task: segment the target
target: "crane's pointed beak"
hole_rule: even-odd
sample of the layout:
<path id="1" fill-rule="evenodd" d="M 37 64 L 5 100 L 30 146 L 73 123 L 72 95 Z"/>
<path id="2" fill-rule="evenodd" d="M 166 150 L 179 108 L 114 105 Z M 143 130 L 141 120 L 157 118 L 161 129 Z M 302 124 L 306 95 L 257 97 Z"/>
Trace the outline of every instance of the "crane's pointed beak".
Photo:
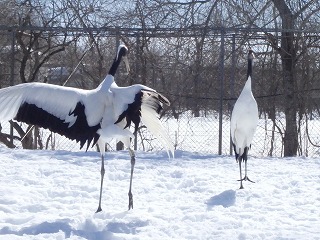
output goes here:
<path id="1" fill-rule="evenodd" d="M 127 74 L 129 74 L 130 70 L 129 62 L 127 56 L 125 56 L 124 55 L 123 60 L 126 66 Z"/>

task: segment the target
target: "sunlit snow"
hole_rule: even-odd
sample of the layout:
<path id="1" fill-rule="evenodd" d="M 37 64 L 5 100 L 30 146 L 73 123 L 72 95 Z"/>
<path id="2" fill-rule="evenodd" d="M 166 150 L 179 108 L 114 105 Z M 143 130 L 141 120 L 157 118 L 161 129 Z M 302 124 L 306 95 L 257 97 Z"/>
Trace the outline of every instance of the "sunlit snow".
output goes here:
<path id="1" fill-rule="evenodd" d="M 111 152 L 106 153 L 106 172 L 102 203 L 103 212 L 95 213 L 98 203 L 100 176 L 100 160 L 98 152 L 38 151 L 11 149 L 0 146 L 0 239 L 160 239 L 320 239 L 320 159 L 299 157 L 293 158 L 257 158 L 249 155 L 248 166 L 248 176 L 257 183 L 244 182 L 244 189 L 239 191 L 239 170 L 234 157 L 176 151 L 174 159 L 168 159 L 165 151 L 157 152 L 137 152 L 133 183 L 134 210 L 128 211 L 128 192 L 130 173 L 130 159 L 127 151 Z"/>

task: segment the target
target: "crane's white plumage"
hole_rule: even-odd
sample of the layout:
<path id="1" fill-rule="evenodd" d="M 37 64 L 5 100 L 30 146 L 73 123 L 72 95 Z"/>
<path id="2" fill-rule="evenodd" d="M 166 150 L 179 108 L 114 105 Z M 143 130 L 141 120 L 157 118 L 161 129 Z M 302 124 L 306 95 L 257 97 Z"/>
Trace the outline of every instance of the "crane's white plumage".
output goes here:
<path id="1" fill-rule="evenodd" d="M 124 60 L 128 69 L 126 54 L 128 49 L 123 45 L 120 44 L 117 55 L 105 79 L 96 89 L 90 90 L 86 90 L 41 83 L 26 83 L 2 89 L 0 89 L 0 121 L 13 119 L 19 121 L 40 126 L 61 134 L 80 143 L 81 149 L 87 142 L 87 150 L 91 143 L 93 144 L 98 143 L 102 158 L 101 173 L 101 182 L 99 206 L 97 211 L 101 211 L 101 202 L 102 188 L 104 173 L 104 159 L 105 143 L 113 138 L 123 141 L 124 145 L 128 148 L 131 158 L 131 174 L 129 194 L 129 209 L 133 207 L 133 203 L 131 189 L 133 168 L 135 160 L 133 151 L 130 147 L 130 141 L 134 135 L 129 129 L 132 123 L 136 132 L 141 121 L 147 126 L 151 133 L 155 135 L 171 155 L 173 155 L 173 149 L 172 144 L 167 132 L 163 127 L 159 119 L 159 114 L 163 104 L 170 105 L 169 101 L 163 96 L 151 88 L 138 84 L 127 87 L 119 87 L 114 81 L 114 76 L 122 59 Z"/>
<path id="2" fill-rule="evenodd" d="M 235 104 L 232 112 L 231 123 L 231 137 L 233 142 L 235 146 L 236 153 L 239 155 L 243 155 L 245 147 L 251 148 L 250 147 L 255 132 L 258 121 L 258 110 L 257 103 L 252 93 L 251 88 L 251 76 L 249 76 L 247 81 L 240 95 Z"/>
<path id="3" fill-rule="evenodd" d="M 248 59 L 248 67 L 247 80 L 243 89 L 234 106 L 231 117 L 231 137 L 235 153 L 236 159 L 239 163 L 240 173 L 240 188 L 243 188 L 242 181 L 244 180 L 248 180 L 252 182 L 247 176 L 247 155 L 251 145 L 257 125 L 258 121 L 258 108 L 257 103 L 252 93 L 251 84 L 251 80 L 253 60 L 254 56 L 252 50 L 249 50 Z M 243 160 L 245 163 L 245 177 L 242 179 L 241 164 Z"/>

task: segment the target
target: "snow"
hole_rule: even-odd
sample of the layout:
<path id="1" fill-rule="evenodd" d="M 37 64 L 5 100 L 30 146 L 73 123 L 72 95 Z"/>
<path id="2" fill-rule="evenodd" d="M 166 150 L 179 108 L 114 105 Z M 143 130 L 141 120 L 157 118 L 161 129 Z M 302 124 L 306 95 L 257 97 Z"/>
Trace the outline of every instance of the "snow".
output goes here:
<path id="1" fill-rule="evenodd" d="M 260 239 L 320 239 L 320 163 L 319 158 L 296 157 L 288 158 L 254 157 L 249 155 L 248 164 L 248 176 L 256 183 L 244 182 L 244 189 L 239 190 L 239 170 L 234 157 L 183 151 L 175 151 L 175 159 L 168 159 L 165 151 L 149 152 L 137 151 L 136 156 L 136 164 L 133 181 L 134 208 L 128 212 L 128 192 L 130 173 L 130 159 L 127 151 L 106 152 L 106 173 L 103 192 L 102 206 L 103 212 L 95 213 L 98 203 L 100 180 L 100 155 L 92 150 L 88 152 L 50 151 L 34 151 L 18 149 L 10 149 L 0 146 L 0 239 L 111 239 Z"/>

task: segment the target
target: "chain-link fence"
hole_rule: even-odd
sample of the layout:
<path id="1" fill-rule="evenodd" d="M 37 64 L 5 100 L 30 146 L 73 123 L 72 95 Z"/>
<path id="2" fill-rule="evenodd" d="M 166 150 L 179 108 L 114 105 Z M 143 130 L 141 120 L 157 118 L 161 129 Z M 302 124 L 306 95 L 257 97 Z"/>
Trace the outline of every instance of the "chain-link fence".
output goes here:
<path id="1" fill-rule="evenodd" d="M 70 29 L 60 32 L 56 29 L 28 29 L 22 30 L 29 33 L 42 30 L 42 34 L 56 32 L 54 41 L 58 43 L 64 41 L 62 50 L 47 61 L 42 63 L 44 52 L 48 40 L 38 40 L 39 49 L 28 48 L 28 56 L 17 39 L 23 40 L 29 36 L 17 36 L 20 30 L 1 27 L 0 32 L 0 86 L 4 87 L 21 83 L 22 73 L 27 80 L 63 84 L 68 79 L 67 85 L 84 88 L 92 88 L 98 85 L 108 70 L 119 42 L 124 40 L 130 49 L 129 57 L 132 67 L 132 73 L 127 77 L 121 69 L 116 77 L 117 85 L 124 86 L 136 83 L 141 83 L 156 89 L 169 98 L 172 104 L 165 110 L 161 120 L 169 132 L 176 149 L 180 150 L 218 154 L 232 154 L 230 142 L 230 117 L 232 108 L 246 81 L 247 49 L 252 48 L 256 55 L 253 79 L 253 93 L 258 103 L 260 118 L 250 154 L 258 156 L 283 156 L 283 142 L 286 129 L 286 119 L 283 102 L 286 89 L 282 80 L 281 60 L 276 48 L 270 45 L 270 35 L 275 42 L 280 40 L 279 31 L 255 29 L 211 29 L 204 31 L 200 28 L 186 31 L 171 29 L 152 29 L 148 31 L 136 29 Z M 296 69 L 297 81 L 295 92 L 297 108 L 296 120 L 298 126 L 299 154 L 309 156 L 317 156 L 320 143 L 318 132 L 320 128 L 318 118 L 319 70 L 319 33 L 304 32 L 297 41 L 313 43 L 299 49 L 301 55 Z M 78 145 L 64 138 L 52 135 L 46 130 L 40 130 L 41 144 L 37 143 L 37 147 L 53 149 L 78 150 Z M 137 135 L 137 149 L 148 151 L 163 149 L 158 143 L 145 128 L 141 127 Z M 14 146 L 23 146 L 18 142 L 21 137 L 8 123 L 1 123 L 2 142 L 12 141 Z M 116 139 L 107 146 L 111 150 L 116 150 Z M 28 62 L 22 72 L 22 62 L 26 57 Z M 97 46 L 92 47 L 92 36 L 96 39 Z M 38 71 L 34 73 L 35 66 L 41 64 Z"/>

